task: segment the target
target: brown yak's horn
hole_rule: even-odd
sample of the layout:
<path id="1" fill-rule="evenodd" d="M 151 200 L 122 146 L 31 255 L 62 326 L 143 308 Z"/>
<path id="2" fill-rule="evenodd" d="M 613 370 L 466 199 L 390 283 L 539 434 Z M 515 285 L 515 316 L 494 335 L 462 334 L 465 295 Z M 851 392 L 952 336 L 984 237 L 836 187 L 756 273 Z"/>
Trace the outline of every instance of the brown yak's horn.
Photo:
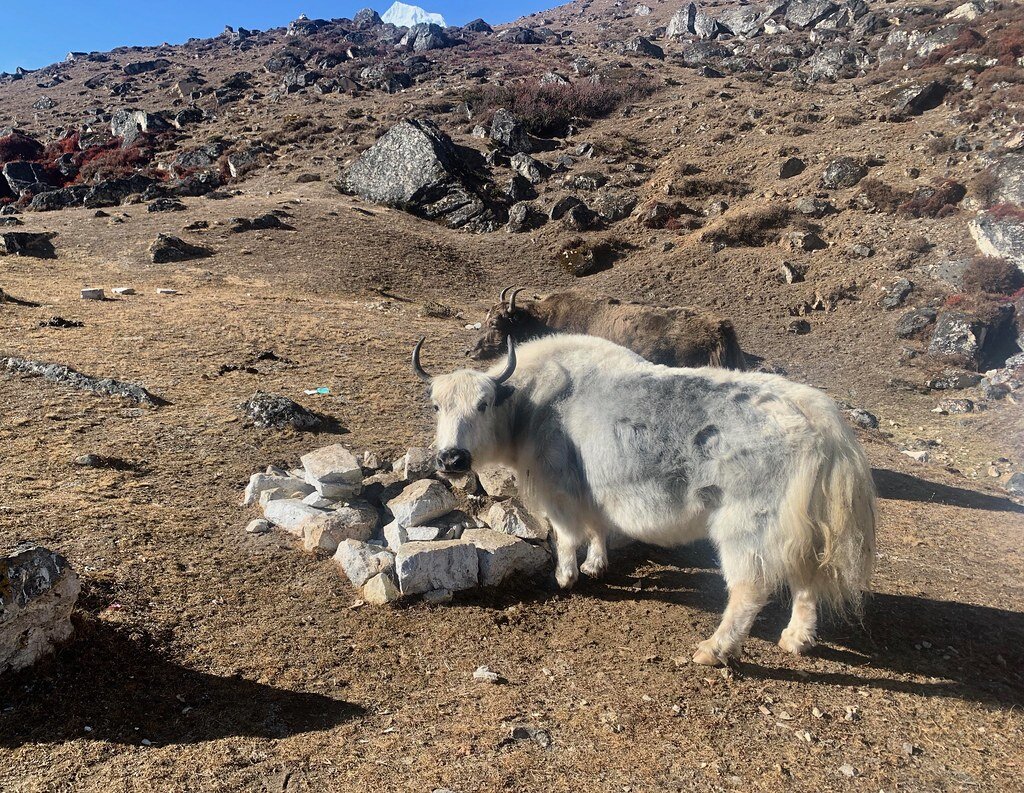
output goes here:
<path id="1" fill-rule="evenodd" d="M 509 311 L 510 313 L 515 311 L 516 307 L 515 303 L 517 295 L 523 291 L 525 291 L 525 288 L 517 288 L 511 292 L 509 300 Z"/>
<path id="2" fill-rule="evenodd" d="M 420 362 L 420 354 L 422 346 L 426 337 L 421 337 L 415 345 L 412 355 L 412 368 L 414 373 L 422 380 L 427 383 L 431 382 L 432 378 L 423 368 Z"/>

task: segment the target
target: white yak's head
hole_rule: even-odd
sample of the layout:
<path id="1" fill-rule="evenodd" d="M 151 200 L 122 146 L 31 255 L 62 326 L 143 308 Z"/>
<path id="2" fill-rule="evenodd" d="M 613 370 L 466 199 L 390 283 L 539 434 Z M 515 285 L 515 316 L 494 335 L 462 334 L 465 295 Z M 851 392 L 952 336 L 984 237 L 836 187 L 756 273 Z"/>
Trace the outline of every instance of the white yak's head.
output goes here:
<path id="1" fill-rule="evenodd" d="M 464 473 L 470 470 L 474 460 L 486 461 L 494 456 L 498 435 L 495 419 L 495 408 L 501 405 L 515 390 L 506 383 L 516 369 L 516 357 L 513 340 L 509 336 L 507 359 L 503 369 L 497 375 L 466 369 L 432 377 L 423 368 L 420 362 L 420 353 L 424 340 L 420 339 L 413 350 L 412 361 L 413 371 L 429 385 L 431 398 L 437 417 L 435 446 L 437 450 L 437 468 L 444 473 Z"/>

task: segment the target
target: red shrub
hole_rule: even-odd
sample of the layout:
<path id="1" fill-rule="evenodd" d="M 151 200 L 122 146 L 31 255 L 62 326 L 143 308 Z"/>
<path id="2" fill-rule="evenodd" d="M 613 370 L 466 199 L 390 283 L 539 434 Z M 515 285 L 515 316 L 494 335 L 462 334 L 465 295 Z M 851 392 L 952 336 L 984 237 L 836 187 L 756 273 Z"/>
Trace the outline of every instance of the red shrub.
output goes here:
<path id="1" fill-rule="evenodd" d="M 84 152 L 79 165 L 79 181 L 83 183 L 130 176 L 150 163 L 151 153 L 137 145 L 121 149 L 114 141 L 101 147 L 94 147 Z"/>
<path id="2" fill-rule="evenodd" d="M 945 299 L 943 304 L 944 308 L 954 309 L 962 307 L 968 302 L 966 296 L 963 294 L 952 294 Z"/>
<path id="3" fill-rule="evenodd" d="M 988 212 L 998 220 L 1009 220 L 1024 223 L 1024 208 L 1008 203 L 1001 203 L 991 207 Z"/>
<path id="4" fill-rule="evenodd" d="M 900 206 L 899 210 L 918 218 L 925 217 L 935 218 L 940 217 L 945 217 L 956 211 L 955 205 L 959 203 L 966 195 L 966 188 L 961 184 L 951 179 L 939 179 L 934 182 L 932 187 L 918 189 L 910 199 Z"/>
<path id="5" fill-rule="evenodd" d="M 963 30 L 953 42 L 932 52 L 924 62 L 929 66 L 941 64 L 951 57 L 973 50 L 986 43 L 986 39 L 979 33 L 972 29 L 968 28 Z"/>
<path id="6" fill-rule="evenodd" d="M 986 44 L 980 50 L 980 54 L 990 57 L 997 58 L 1000 66 L 1009 67 L 1017 67 L 1017 60 L 1024 55 L 1024 23 L 1015 21 L 997 34 L 992 36 Z"/>
<path id="7" fill-rule="evenodd" d="M 1013 263 L 1005 259 L 981 256 L 977 256 L 966 266 L 962 279 L 965 290 L 975 293 L 983 293 L 1005 295 L 1009 295 L 1024 286 L 1024 273 Z"/>
<path id="8" fill-rule="evenodd" d="M 79 151 L 79 144 L 80 134 L 76 131 L 67 134 L 63 137 L 51 142 L 46 145 L 41 157 L 44 161 L 52 163 L 61 157 L 68 154 L 77 154 Z"/>
<path id="9" fill-rule="evenodd" d="M 34 139 L 16 132 L 14 132 L 6 136 L 0 137 L 0 164 L 20 160 L 34 161 L 43 154 L 43 146 Z"/>

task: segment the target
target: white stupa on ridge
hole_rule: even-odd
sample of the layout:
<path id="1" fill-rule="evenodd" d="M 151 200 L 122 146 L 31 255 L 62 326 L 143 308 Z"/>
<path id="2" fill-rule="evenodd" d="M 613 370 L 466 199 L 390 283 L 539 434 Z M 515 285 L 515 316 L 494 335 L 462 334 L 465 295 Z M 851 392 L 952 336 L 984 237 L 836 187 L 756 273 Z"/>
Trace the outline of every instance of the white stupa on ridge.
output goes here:
<path id="1" fill-rule="evenodd" d="M 446 22 L 441 14 L 428 12 L 419 7 L 396 1 L 391 6 L 381 17 L 383 22 L 393 24 L 399 27 L 410 27 L 419 23 L 433 23 L 446 28 Z"/>

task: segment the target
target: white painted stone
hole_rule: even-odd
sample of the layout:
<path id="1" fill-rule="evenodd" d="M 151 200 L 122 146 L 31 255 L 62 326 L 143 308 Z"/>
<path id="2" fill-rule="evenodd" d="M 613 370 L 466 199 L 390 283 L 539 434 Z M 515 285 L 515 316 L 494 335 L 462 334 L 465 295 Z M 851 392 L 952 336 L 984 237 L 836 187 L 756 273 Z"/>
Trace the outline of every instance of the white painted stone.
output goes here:
<path id="1" fill-rule="evenodd" d="M 475 546 L 459 541 L 442 541 L 438 542 L 407 542 L 400 547 L 396 560 L 399 584 L 403 595 L 420 594 L 438 589 L 461 590 L 477 586 L 478 554 Z"/>
<path id="2" fill-rule="evenodd" d="M 347 499 L 359 494 L 362 482 L 362 471 L 354 455 L 339 443 L 312 451 L 300 458 L 305 472 L 305 481 L 314 487 L 323 496 L 335 499 Z"/>
<path id="3" fill-rule="evenodd" d="M 548 537 L 550 528 L 546 520 L 539 520 L 529 513 L 523 505 L 515 498 L 493 504 L 484 521 L 494 530 L 523 539 L 537 541 L 545 541 Z"/>
<path id="4" fill-rule="evenodd" d="M 303 524 L 312 518 L 326 514 L 323 510 L 319 510 L 304 503 L 299 498 L 285 498 L 268 501 L 263 508 L 265 518 L 273 524 L 297 536 L 303 536 Z"/>
<path id="5" fill-rule="evenodd" d="M 463 533 L 462 542 L 470 544 L 477 549 L 478 557 L 478 579 L 481 586 L 498 586 L 513 576 L 538 577 L 544 573 L 550 564 L 550 556 L 545 546 L 531 544 L 521 539 L 490 529 L 470 529 Z"/>
<path id="6" fill-rule="evenodd" d="M 362 597 L 365 602 L 372 605 L 384 605 L 399 599 L 401 594 L 395 582 L 392 571 L 380 573 L 367 581 L 362 590 Z"/>
<path id="7" fill-rule="evenodd" d="M 88 300 L 103 300 L 105 296 L 103 288 L 84 288 L 80 290 L 81 299 Z"/>
<path id="8" fill-rule="evenodd" d="M 489 496 L 500 499 L 514 497 L 517 493 L 517 487 L 515 473 L 509 468 L 498 465 L 483 466 L 476 472 L 481 486 Z"/>
<path id="9" fill-rule="evenodd" d="M 452 511 L 456 505 L 456 500 L 449 489 L 436 480 L 422 479 L 407 486 L 400 495 L 386 503 L 394 518 L 400 525 L 408 527 L 425 524 Z"/>
<path id="10" fill-rule="evenodd" d="M 116 287 L 112 289 L 113 294 L 120 296 L 126 296 L 135 295 L 136 293 L 135 289 L 131 287 Z"/>
<path id="11" fill-rule="evenodd" d="M 360 587 L 373 577 L 383 572 L 393 570 L 395 565 L 395 556 L 379 545 L 348 539 L 340 542 L 333 558 L 354 586 Z"/>
<path id="12" fill-rule="evenodd" d="M 278 489 L 287 497 L 304 497 L 313 491 L 313 487 L 301 479 L 274 474 L 256 473 L 251 476 L 243 496 L 242 506 L 250 506 L 259 502 L 261 493 L 271 490 Z"/>

